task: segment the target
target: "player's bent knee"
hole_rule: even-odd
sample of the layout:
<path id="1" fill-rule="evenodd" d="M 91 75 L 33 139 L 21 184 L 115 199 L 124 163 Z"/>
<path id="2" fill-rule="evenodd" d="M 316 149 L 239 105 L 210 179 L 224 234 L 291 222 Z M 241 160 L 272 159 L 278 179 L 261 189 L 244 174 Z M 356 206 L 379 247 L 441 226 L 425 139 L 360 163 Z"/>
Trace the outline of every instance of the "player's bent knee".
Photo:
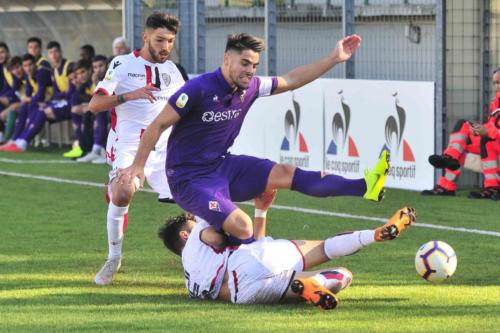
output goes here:
<path id="1" fill-rule="evenodd" d="M 129 204 L 130 203 L 135 192 L 135 185 L 113 183 L 112 194 L 112 203 L 118 206 L 125 206 Z"/>
<path id="2" fill-rule="evenodd" d="M 224 231 L 231 235 L 233 237 L 242 240 L 250 239 L 253 235 L 253 227 L 252 222 L 249 216 L 242 211 L 238 209 L 229 215 L 224 222 L 222 227 Z"/>
<path id="3" fill-rule="evenodd" d="M 267 189 L 290 188 L 292 182 L 296 167 L 291 165 L 285 164 L 276 164 L 272 169 L 270 175 L 268 183 Z"/>

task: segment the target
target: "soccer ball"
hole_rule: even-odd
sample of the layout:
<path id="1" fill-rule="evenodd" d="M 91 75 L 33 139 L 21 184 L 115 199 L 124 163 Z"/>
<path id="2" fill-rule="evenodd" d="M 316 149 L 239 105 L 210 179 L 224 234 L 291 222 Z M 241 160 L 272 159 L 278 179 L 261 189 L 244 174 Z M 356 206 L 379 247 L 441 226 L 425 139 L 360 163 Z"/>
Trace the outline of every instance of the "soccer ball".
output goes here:
<path id="1" fill-rule="evenodd" d="M 426 243 L 419 248 L 416 254 L 415 261 L 415 266 L 418 273 L 425 280 L 432 282 L 442 282 L 452 276 L 456 269 L 457 263 L 457 257 L 452 247 L 444 242 L 435 240 Z"/>

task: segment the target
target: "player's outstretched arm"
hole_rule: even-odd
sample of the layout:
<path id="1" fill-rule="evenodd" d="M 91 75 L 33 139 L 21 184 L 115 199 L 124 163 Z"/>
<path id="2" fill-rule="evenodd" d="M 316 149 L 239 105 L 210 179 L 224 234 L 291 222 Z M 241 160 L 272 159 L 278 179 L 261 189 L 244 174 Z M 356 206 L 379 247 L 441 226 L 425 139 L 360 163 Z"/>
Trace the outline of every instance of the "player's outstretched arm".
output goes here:
<path id="1" fill-rule="evenodd" d="M 95 113 L 100 112 L 107 111 L 119 105 L 129 101 L 140 99 L 146 99 L 152 103 L 156 102 L 156 99 L 153 94 L 153 91 L 160 91 L 160 89 L 156 87 L 151 85 L 146 86 L 130 92 L 118 95 L 107 95 L 100 91 L 97 91 L 93 96 L 89 103 L 89 107 L 90 111 Z"/>
<path id="2" fill-rule="evenodd" d="M 130 167 L 123 169 L 118 172 L 117 182 L 132 184 L 137 176 L 140 180 L 140 187 L 144 186 L 144 168 L 147 158 L 157 142 L 161 134 L 173 124 L 180 120 L 179 115 L 168 103 L 163 110 L 147 128 L 144 132 L 142 137 L 133 163 Z"/>
<path id="3" fill-rule="evenodd" d="M 338 41 L 334 50 L 327 56 L 313 63 L 296 68 L 284 75 L 278 77 L 278 85 L 272 94 L 277 94 L 302 87 L 307 84 L 320 77 L 325 73 L 336 65 L 345 61 L 349 60 L 359 47 L 361 42 L 361 37 L 357 35 L 350 35 Z"/>
<path id="4" fill-rule="evenodd" d="M 253 228 L 254 230 L 254 239 L 258 240 L 264 237 L 266 233 L 267 211 L 272 205 L 275 199 L 277 194 L 277 190 L 269 190 L 264 192 L 256 198 L 254 199 L 255 209 L 255 215 Z"/>

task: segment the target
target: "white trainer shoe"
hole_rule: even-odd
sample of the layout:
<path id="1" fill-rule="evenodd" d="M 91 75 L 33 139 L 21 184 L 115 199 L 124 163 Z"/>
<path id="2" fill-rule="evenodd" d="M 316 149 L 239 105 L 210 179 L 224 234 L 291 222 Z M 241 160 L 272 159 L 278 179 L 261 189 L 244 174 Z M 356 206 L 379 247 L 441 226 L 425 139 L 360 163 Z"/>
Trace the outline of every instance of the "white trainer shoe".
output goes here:
<path id="1" fill-rule="evenodd" d="M 100 157 L 100 155 L 99 154 L 94 152 L 95 151 L 91 151 L 84 156 L 76 159 L 76 162 L 83 163 L 89 163 L 96 159 Z"/>
<path id="2" fill-rule="evenodd" d="M 99 156 L 91 161 L 92 164 L 105 164 L 107 163 L 106 156 L 106 151 L 103 149 L 100 150 Z"/>
<path id="3" fill-rule="evenodd" d="M 113 258 L 107 259 L 105 263 L 99 272 L 96 274 L 95 279 L 95 283 L 98 285 L 102 286 L 109 285 L 112 283 L 113 275 L 120 269 L 121 265 L 121 257 L 117 257 Z"/>

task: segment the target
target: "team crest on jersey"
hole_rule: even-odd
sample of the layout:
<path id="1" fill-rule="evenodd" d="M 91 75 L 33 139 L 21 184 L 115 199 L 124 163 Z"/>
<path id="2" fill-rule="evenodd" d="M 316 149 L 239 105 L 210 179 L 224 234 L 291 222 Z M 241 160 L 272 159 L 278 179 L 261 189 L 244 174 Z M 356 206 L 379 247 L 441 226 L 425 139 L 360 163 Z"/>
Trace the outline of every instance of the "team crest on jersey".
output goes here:
<path id="1" fill-rule="evenodd" d="M 104 80 L 111 80 L 114 73 L 113 69 L 109 69 L 106 73 Z"/>
<path id="2" fill-rule="evenodd" d="M 176 106 L 179 108 L 184 108 L 187 103 L 189 98 L 187 94 L 186 93 L 182 93 L 178 98 L 176 101 Z"/>
<path id="3" fill-rule="evenodd" d="M 162 73 L 161 76 L 166 86 L 170 85 L 171 79 L 170 75 L 166 73 Z"/>
<path id="4" fill-rule="evenodd" d="M 216 201 L 209 201 L 209 210 L 220 212 L 221 210 L 218 202 Z"/>

